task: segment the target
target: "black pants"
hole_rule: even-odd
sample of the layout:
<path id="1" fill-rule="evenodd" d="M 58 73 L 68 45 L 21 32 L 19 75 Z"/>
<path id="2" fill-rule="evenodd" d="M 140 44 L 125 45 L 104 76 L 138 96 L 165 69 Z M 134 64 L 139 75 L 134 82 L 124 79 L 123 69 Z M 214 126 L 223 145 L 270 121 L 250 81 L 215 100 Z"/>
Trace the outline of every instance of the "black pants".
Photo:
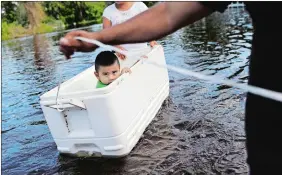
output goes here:
<path id="1" fill-rule="evenodd" d="M 250 94 L 247 95 L 246 110 L 246 120 L 245 127 L 247 140 L 246 145 L 248 157 L 247 161 L 249 165 L 251 175 L 263 174 L 268 175 L 282 175 L 282 121 L 282 103 L 276 101 Z"/>

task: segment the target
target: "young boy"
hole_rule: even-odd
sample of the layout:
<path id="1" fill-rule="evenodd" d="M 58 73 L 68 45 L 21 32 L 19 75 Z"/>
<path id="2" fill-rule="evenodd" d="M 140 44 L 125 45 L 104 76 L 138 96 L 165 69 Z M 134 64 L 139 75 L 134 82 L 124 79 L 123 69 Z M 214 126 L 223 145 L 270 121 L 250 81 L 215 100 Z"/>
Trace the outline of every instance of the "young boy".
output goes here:
<path id="1" fill-rule="evenodd" d="M 118 58 L 113 52 L 109 51 L 103 51 L 97 55 L 95 62 L 95 71 L 94 73 L 98 80 L 96 87 L 97 88 L 101 88 L 106 86 L 113 82 L 116 79 L 121 75 L 128 72 L 131 73 L 131 70 L 128 68 L 123 68 L 121 72 L 120 69 L 120 64 Z"/>

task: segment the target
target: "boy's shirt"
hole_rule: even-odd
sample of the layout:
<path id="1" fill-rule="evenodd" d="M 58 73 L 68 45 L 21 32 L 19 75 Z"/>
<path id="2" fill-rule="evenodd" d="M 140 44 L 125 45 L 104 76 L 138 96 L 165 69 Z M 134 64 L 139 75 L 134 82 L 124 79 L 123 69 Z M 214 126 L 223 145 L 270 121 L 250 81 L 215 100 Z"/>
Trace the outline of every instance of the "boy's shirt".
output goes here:
<path id="1" fill-rule="evenodd" d="M 107 84 L 104 84 L 100 81 L 98 81 L 96 87 L 97 88 L 102 88 L 107 86 Z"/>

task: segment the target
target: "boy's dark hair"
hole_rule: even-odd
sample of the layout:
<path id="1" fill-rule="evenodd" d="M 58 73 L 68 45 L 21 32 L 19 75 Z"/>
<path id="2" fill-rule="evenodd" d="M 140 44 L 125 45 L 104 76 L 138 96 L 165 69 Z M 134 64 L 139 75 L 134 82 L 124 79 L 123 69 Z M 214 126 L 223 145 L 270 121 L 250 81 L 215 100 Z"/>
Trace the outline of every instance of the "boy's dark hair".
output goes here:
<path id="1" fill-rule="evenodd" d="M 95 68 L 96 72 L 98 72 L 101 65 L 102 66 L 109 66 L 113 64 L 117 61 L 118 65 L 120 66 L 120 65 L 119 61 L 117 57 L 114 53 L 115 52 L 107 51 L 102 51 L 104 52 L 100 52 L 97 56 L 95 62 Z"/>

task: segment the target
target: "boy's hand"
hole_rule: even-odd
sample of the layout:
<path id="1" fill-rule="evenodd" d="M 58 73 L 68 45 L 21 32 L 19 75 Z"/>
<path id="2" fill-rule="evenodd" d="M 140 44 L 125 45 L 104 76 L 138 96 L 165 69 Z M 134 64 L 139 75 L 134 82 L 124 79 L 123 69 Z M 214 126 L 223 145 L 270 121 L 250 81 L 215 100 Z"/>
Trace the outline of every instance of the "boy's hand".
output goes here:
<path id="1" fill-rule="evenodd" d="M 116 54 L 119 58 L 123 60 L 126 59 L 126 56 L 120 53 L 116 52 Z M 119 45 L 114 46 L 122 50 L 126 51 L 126 49 Z"/>
<path id="2" fill-rule="evenodd" d="M 141 58 L 149 59 L 148 58 L 148 56 L 144 55 L 142 55 Z"/>
<path id="3" fill-rule="evenodd" d="M 159 44 L 155 41 L 151 41 L 150 44 L 151 47 L 155 47 L 153 46 L 157 45 Z"/>
<path id="4" fill-rule="evenodd" d="M 122 69 L 121 74 L 127 73 L 131 73 L 131 72 L 130 68 L 125 67 L 125 68 Z"/>

